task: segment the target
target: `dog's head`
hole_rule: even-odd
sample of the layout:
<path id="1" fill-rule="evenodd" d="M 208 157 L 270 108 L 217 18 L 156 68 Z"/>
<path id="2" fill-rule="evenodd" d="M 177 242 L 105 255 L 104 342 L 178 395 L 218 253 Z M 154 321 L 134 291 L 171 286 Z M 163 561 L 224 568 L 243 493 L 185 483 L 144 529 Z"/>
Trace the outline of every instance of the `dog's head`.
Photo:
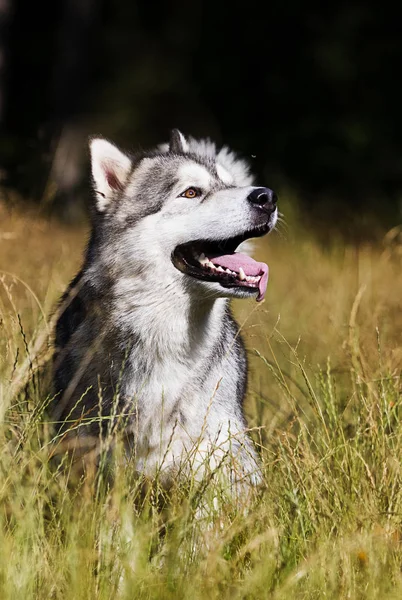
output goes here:
<path id="1" fill-rule="evenodd" d="M 201 296 L 220 297 L 257 295 L 257 300 L 263 300 L 268 278 L 268 267 L 235 250 L 246 240 L 267 234 L 277 222 L 276 194 L 268 188 L 253 186 L 248 166 L 225 147 L 218 151 L 212 141 L 187 139 L 177 130 L 173 130 L 169 145 L 161 146 L 158 150 L 136 156 L 126 155 L 110 142 L 98 138 L 91 141 L 92 173 L 96 198 L 96 213 L 94 221 L 95 237 L 100 245 L 109 269 L 126 279 L 137 277 L 137 284 L 153 282 L 164 293 L 169 293 L 176 286 L 185 291 L 195 291 Z"/>

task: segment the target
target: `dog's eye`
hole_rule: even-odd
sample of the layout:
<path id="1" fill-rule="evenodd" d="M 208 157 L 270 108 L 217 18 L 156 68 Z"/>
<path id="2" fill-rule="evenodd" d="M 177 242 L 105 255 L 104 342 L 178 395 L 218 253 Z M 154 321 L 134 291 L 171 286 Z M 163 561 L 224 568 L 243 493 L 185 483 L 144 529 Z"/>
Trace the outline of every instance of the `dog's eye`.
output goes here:
<path id="1" fill-rule="evenodd" d="M 193 187 L 189 187 L 188 189 L 183 192 L 180 196 L 183 197 L 190 199 L 196 198 L 197 196 L 201 195 L 201 193 L 199 189 Z"/>

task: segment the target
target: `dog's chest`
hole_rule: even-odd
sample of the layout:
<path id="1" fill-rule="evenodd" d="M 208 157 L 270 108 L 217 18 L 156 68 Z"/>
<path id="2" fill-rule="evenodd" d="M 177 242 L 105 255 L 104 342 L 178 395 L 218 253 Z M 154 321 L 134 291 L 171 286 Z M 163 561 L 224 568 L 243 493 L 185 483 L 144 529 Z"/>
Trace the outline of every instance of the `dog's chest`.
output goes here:
<path id="1" fill-rule="evenodd" d="M 188 435 L 197 435 L 202 426 L 202 407 L 205 402 L 205 393 L 201 388 L 200 382 L 195 369 L 190 363 L 178 363 L 174 361 L 167 360 L 163 361 L 155 361 L 151 370 L 144 374 L 140 372 L 135 362 L 130 367 L 124 386 L 124 396 L 133 399 L 137 416 L 134 425 L 136 430 L 135 435 L 138 444 L 151 448 L 158 445 L 160 441 L 170 437 L 174 429 L 185 430 Z"/>

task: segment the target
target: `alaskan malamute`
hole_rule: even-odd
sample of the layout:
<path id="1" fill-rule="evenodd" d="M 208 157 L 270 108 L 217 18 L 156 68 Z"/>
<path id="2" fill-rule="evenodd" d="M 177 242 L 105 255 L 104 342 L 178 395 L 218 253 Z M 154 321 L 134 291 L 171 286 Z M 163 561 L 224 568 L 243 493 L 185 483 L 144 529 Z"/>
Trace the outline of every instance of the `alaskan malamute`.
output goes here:
<path id="1" fill-rule="evenodd" d="M 236 251 L 243 241 L 269 233 L 277 221 L 276 194 L 268 188 L 253 185 L 247 164 L 225 147 L 219 150 L 210 141 L 187 138 L 174 129 L 169 145 L 136 155 L 125 154 L 106 139 L 91 139 L 90 148 L 95 202 L 92 211 L 92 230 L 82 269 L 73 280 L 62 299 L 57 327 L 54 372 L 55 397 L 53 415 L 71 435 L 106 435 L 118 422 L 123 427 L 129 450 L 138 470 L 152 476 L 157 470 L 167 483 L 179 473 L 205 471 L 223 466 L 231 481 L 259 482 L 259 461 L 248 435 L 242 408 L 247 378 L 246 354 L 229 306 L 230 297 L 264 299 L 268 278 L 268 266 Z"/>

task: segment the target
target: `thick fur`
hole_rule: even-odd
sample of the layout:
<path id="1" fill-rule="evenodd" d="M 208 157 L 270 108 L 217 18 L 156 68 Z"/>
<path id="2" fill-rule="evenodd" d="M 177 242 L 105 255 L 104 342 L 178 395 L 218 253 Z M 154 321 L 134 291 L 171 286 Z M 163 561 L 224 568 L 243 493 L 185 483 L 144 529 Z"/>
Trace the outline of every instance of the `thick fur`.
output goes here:
<path id="1" fill-rule="evenodd" d="M 159 469 L 167 482 L 180 470 L 214 468 L 222 463 L 227 464 L 231 481 L 259 481 L 259 464 L 248 434 L 242 404 L 246 388 L 247 367 L 245 350 L 228 305 L 229 297 L 243 295 L 239 290 L 225 289 L 217 283 L 199 281 L 181 272 L 171 262 L 172 251 L 180 244 L 200 239 L 221 240 L 241 234 L 259 224 L 262 216 L 246 199 L 253 188 L 248 166 L 225 147 L 219 151 L 212 142 L 186 139 L 175 130 L 170 144 L 155 151 L 134 156 L 125 155 L 106 140 L 96 139 L 91 144 L 92 170 L 96 200 L 93 210 L 93 227 L 83 267 L 71 283 L 62 300 L 56 332 L 56 350 L 54 366 L 55 398 L 52 417 L 79 436 L 100 434 L 99 417 L 122 416 L 119 421 L 125 429 L 128 447 L 139 471 L 152 475 Z M 203 190 L 202 197 L 190 200 L 179 195 L 191 185 Z M 102 432 L 110 431 L 111 419 L 103 419 Z M 273 228 L 276 221 L 276 212 L 271 218 Z"/>

